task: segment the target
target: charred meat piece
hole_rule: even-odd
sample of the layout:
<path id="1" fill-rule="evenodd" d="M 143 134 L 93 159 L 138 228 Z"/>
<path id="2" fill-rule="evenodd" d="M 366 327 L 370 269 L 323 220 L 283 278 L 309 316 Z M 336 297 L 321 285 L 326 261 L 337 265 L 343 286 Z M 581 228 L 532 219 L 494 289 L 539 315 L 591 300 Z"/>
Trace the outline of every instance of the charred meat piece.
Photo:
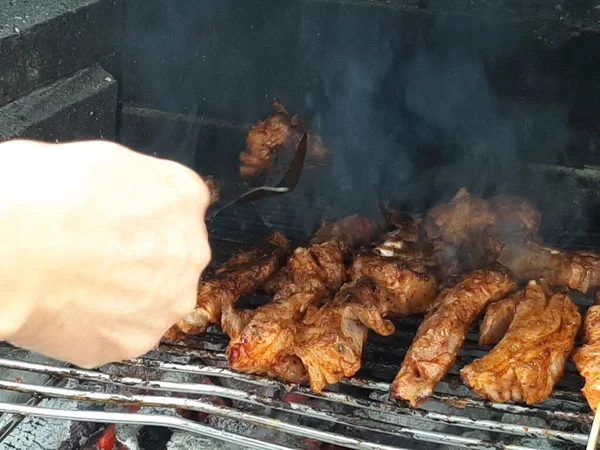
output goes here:
<path id="1" fill-rule="evenodd" d="M 351 270 L 353 281 L 344 285 L 331 303 L 327 303 L 319 309 L 315 308 L 308 312 L 298 328 L 296 342 L 296 354 L 302 361 L 308 371 L 312 391 L 321 392 L 325 385 L 335 383 L 344 377 L 353 376 L 360 368 L 363 348 L 369 328 L 383 336 L 390 335 L 394 330 L 394 325 L 384 318 L 391 315 L 400 317 L 423 312 L 429 308 L 437 293 L 437 281 L 434 275 L 427 273 L 423 265 L 418 266 L 418 272 L 408 267 L 405 262 L 394 257 L 370 256 L 356 257 Z M 412 268 L 417 268 L 417 261 Z"/>
<path id="2" fill-rule="evenodd" d="M 421 324 L 392 385 L 392 396 L 409 401 L 412 407 L 416 407 L 418 402 L 430 397 L 436 384 L 443 378 L 453 365 L 467 333 L 473 322 L 489 303 L 504 297 L 516 286 L 508 275 L 498 270 L 479 270 L 464 275 L 456 285 L 441 292 Z"/>
<path id="3" fill-rule="evenodd" d="M 600 254 L 596 252 L 580 250 L 570 251 L 564 251 L 546 247 L 536 243 L 529 242 L 525 244 L 509 244 L 505 245 L 497 261 L 510 270 L 517 279 L 523 281 L 534 279 L 543 279 L 552 286 L 563 286 L 586 293 L 591 289 L 600 288 Z"/>
<path id="4" fill-rule="evenodd" d="M 306 162 L 306 167 L 314 166 L 322 163 L 328 153 L 324 146 L 321 138 L 317 133 L 310 131 L 297 115 L 291 115 L 276 98 L 272 103 L 272 112 L 268 117 L 254 125 L 247 133 L 246 150 L 240 154 L 240 173 L 242 177 L 254 177 L 268 173 L 274 166 L 277 155 L 283 151 L 293 151 L 298 145 L 302 136 L 306 132 L 308 136 Z"/>
<path id="5" fill-rule="evenodd" d="M 585 317 L 583 329 L 583 346 L 574 351 L 573 359 L 579 372 L 585 379 L 585 385 L 582 391 L 592 409 L 595 413 L 600 402 L 600 293 L 597 293 L 594 305 L 588 309 Z"/>
<path id="6" fill-rule="evenodd" d="M 514 318 L 517 304 L 522 300 L 525 292 L 521 291 L 509 297 L 490 304 L 487 308 L 479 329 L 479 345 L 486 346 L 497 344 L 505 335 Z"/>
<path id="7" fill-rule="evenodd" d="M 310 241 L 310 244 L 316 244 L 334 240 L 340 243 L 343 247 L 344 251 L 348 251 L 351 247 L 359 247 L 367 244 L 373 240 L 379 234 L 380 230 L 376 222 L 371 219 L 357 215 L 351 215 L 334 222 L 330 222 L 325 219 L 322 220 L 319 228 Z"/>
<path id="8" fill-rule="evenodd" d="M 542 287 L 531 281 L 524 291 L 524 297 L 516 307 L 515 316 L 506 334 L 499 344 L 485 356 L 464 367 L 461 371 L 462 381 L 472 388 L 476 394 L 488 400 L 496 402 L 526 402 L 529 406 L 544 400 L 552 394 L 555 385 L 564 372 L 567 360 L 575 344 L 575 339 L 581 324 L 581 317 L 575 304 L 563 293 L 548 296 Z"/>
<path id="9" fill-rule="evenodd" d="M 333 241 L 311 245 L 309 248 L 297 248 L 287 263 L 291 282 L 280 289 L 276 294 L 273 301 L 253 311 L 239 312 L 230 307 L 222 316 L 222 327 L 230 335 L 230 343 L 227 351 L 230 367 L 235 370 L 251 373 L 258 373 L 281 378 L 288 381 L 299 382 L 307 376 L 301 361 L 294 354 L 296 325 L 303 316 L 308 307 L 331 295 L 341 287 L 345 278 L 344 257 L 340 243 Z"/>
<path id="10" fill-rule="evenodd" d="M 277 272 L 289 253 L 289 242 L 281 233 L 275 232 L 266 238 L 262 244 L 252 249 L 233 255 L 211 278 L 200 280 L 198 287 L 197 304 L 196 309 L 167 332 L 165 336 L 166 340 L 177 340 L 186 335 L 198 334 L 205 331 L 208 326 L 214 323 L 218 323 L 221 318 L 222 304 L 234 304 L 239 297 L 251 293 Z"/>

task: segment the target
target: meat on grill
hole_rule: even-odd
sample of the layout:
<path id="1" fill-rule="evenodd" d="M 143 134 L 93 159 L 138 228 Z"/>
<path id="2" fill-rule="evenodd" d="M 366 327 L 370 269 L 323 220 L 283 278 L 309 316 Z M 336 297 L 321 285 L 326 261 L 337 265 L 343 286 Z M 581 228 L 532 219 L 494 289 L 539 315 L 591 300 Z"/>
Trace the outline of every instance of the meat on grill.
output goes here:
<path id="1" fill-rule="evenodd" d="M 464 367 L 461 371 L 461 379 L 473 389 L 475 393 L 488 400 L 498 402 L 526 402 L 528 406 L 544 400 L 552 394 L 555 385 L 564 372 L 567 360 L 575 344 L 575 339 L 581 323 L 581 317 L 575 304 L 563 292 L 548 296 L 542 286 L 532 281 L 519 296 L 523 296 L 516 306 L 515 316 L 506 334 L 499 343 L 485 356 Z"/>
<path id="2" fill-rule="evenodd" d="M 425 267 L 421 265 L 417 271 L 417 261 L 409 268 L 406 262 L 395 257 L 371 256 L 358 256 L 352 266 L 352 281 L 344 285 L 333 301 L 308 312 L 298 329 L 296 340 L 296 354 L 302 361 L 308 371 L 312 391 L 321 392 L 325 385 L 338 382 L 341 378 L 353 376 L 360 368 L 363 348 L 369 328 L 383 336 L 389 336 L 395 329 L 392 323 L 384 318 L 390 316 L 400 317 L 425 312 L 436 296 L 438 283 L 434 275 L 426 272 Z"/>
<path id="3" fill-rule="evenodd" d="M 516 286 L 510 277 L 501 270 L 483 269 L 464 274 L 456 285 L 441 292 L 421 324 L 392 385 L 392 397 L 405 399 L 414 407 L 421 401 L 431 396 L 434 388 L 452 367 L 469 329 L 473 322 L 489 303 L 504 297 Z"/>
<path id="4" fill-rule="evenodd" d="M 540 214 L 531 203 L 519 197 L 505 196 L 498 196 L 488 200 L 471 195 L 463 187 L 448 204 L 441 204 L 429 210 L 426 215 L 424 224 L 427 235 L 434 249 L 433 258 L 440 268 L 442 276 L 448 277 L 463 271 L 469 271 L 488 266 L 496 260 L 506 242 L 523 242 L 536 236 L 539 228 Z"/>
<path id="5" fill-rule="evenodd" d="M 301 362 L 294 354 L 296 325 L 303 316 L 308 307 L 330 296 L 340 288 L 345 280 L 344 256 L 341 245 L 336 240 L 296 249 L 288 261 L 288 268 L 290 275 L 290 283 L 283 285 L 275 295 L 273 301 L 253 311 L 235 311 L 231 305 L 224 312 L 222 318 L 222 328 L 230 335 L 230 343 L 227 351 L 230 367 L 235 370 L 251 373 L 257 373 L 278 377 L 291 382 L 299 382 L 305 378 L 306 372 Z"/>
<path id="6" fill-rule="evenodd" d="M 487 308 L 483 319 L 479 328 L 479 345 L 486 346 L 497 344 L 503 338 L 514 318 L 517 304 L 523 298 L 522 291 L 506 298 L 490 304 Z"/>
<path id="7" fill-rule="evenodd" d="M 196 309 L 167 332 L 165 336 L 166 340 L 178 340 L 187 335 L 198 334 L 205 331 L 209 325 L 220 322 L 223 304 L 234 304 L 238 298 L 254 291 L 267 280 L 275 274 L 284 261 L 289 252 L 289 242 L 280 232 L 272 232 L 263 243 L 249 250 L 240 252 L 234 255 L 208 279 L 200 280 L 198 287 L 197 302 Z"/>
<path id="8" fill-rule="evenodd" d="M 310 244 L 316 244 L 334 240 L 340 243 L 345 251 L 349 251 L 352 247 L 359 247 L 368 244 L 380 233 L 380 228 L 374 220 L 356 215 L 350 215 L 334 222 L 323 219 L 318 230 L 314 234 L 310 241 Z"/>
<path id="9" fill-rule="evenodd" d="M 582 391 L 588 402 L 592 410 L 596 412 L 600 399 L 600 293 L 596 293 L 595 304 L 589 308 L 586 314 L 583 327 L 583 346 L 575 350 L 573 355 L 573 359 L 579 372 L 585 379 L 585 384 Z"/>
<path id="10" fill-rule="evenodd" d="M 307 150 L 305 167 L 314 166 L 322 163 L 328 154 L 320 136 L 307 128 L 297 115 L 291 115 L 278 100 L 274 99 L 272 103 L 272 111 L 269 116 L 255 124 L 247 133 L 246 148 L 240 155 L 240 173 L 242 177 L 253 177 L 265 174 L 273 168 L 278 152 L 289 151 L 292 155 L 301 140 L 303 132 L 307 132 Z"/>
<path id="11" fill-rule="evenodd" d="M 563 286 L 586 293 L 591 289 L 596 289 L 600 287 L 600 253 L 584 250 L 565 251 L 543 246 L 534 242 L 528 242 L 524 244 L 509 243 L 505 245 L 497 261 L 507 267 L 518 280 L 525 281 L 533 279 L 543 279 L 549 284 L 555 286 Z"/>

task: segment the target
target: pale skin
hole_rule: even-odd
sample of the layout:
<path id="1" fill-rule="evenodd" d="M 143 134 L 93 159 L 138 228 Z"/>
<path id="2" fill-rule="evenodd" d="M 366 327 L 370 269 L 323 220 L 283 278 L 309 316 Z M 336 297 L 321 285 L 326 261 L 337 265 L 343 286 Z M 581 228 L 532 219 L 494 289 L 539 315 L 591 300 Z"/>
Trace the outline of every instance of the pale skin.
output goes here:
<path id="1" fill-rule="evenodd" d="M 182 165 L 141 154 L 116 144 L 103 141 L 51 144 L 28 141 L 7 141 L 0 146 L 0 339 L 47 356 L 87 368 L 142 355 L 156 346 L 165 332 L 194 308 L 199 277 L 211 258 L 204 218 L 209 202 L 209 190 L 197 174 Z"/>

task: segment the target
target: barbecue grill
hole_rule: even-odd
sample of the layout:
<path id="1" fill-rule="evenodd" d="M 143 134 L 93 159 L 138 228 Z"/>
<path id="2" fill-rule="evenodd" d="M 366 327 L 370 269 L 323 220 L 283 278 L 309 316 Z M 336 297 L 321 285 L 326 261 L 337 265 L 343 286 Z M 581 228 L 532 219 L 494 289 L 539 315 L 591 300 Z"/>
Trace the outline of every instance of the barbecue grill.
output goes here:
<path id="1" fill-rule="evenodd" d="M 561 247 L 600 248 L 600 76 L 600 8 L 592 2 L 526 2 L 365 0 L 172 1 L 162 0 L 71 0 L 57 5 L 39 0 L 31 8 L 49 12 L 38 20 L 10 3 L 6 30 L 0 36 L 0 83 L 0 137 L 18 136 L 57 140 L 87 137 L 113 138 L 148 153 L 177 160 L 221 181 L 224 189 L 239 187 L 238 164 L 248 126 L 269 112 L 271 99 L 277 96 L 320 131 L 334 151 L 329 167 L 306 169 L 294 193 L 225 211 L 209 224 L 215 267 L 241 247 L 259 241 L 270 231 L 279 230 L 295 243 L 302 243 L 323 217 L 335 219 L 351 213 L 375 214 L 383 203 L 418 212 L 448 199 L 463 185 L 480 194 L 507 192 L 529 197 L 542 212 L 544 241 Z M 395 319 L 396 331 L 390 338 L 369 334 L 360 373 L 316 395 L 306 386 L 236 372 L 227 368 L 227 338 L 217 327 L 177 344 L 164 344 L 143 357 L 84 371 L 5 344 L 0 345 L 0 448 L 101 449 L 194 449 L 199 448 L 312 449 L 582 449 L 587 444 L 594 417 L 580 391 L 583 381 L 571 362 L 550 399 L 535 405 L 489 403 L 477 397 L 459 380 L 459 368 L 490 350 L 477 346 L 477 327 L 473 327 L 450 374 L 437 387 L 432 400 L 415 409 L 389 398 L 389 387 L 422 318 Z M 243 300 L 246 306 L 260 305 L 268 299 L 257 294 Z M 583 314 L 592 300 L 575 294 L 574 298 Z M 45 43 L 49 53 L 26 53 Z M 22 111 L 31 111 L 32 123 L 25 123 Z"/>

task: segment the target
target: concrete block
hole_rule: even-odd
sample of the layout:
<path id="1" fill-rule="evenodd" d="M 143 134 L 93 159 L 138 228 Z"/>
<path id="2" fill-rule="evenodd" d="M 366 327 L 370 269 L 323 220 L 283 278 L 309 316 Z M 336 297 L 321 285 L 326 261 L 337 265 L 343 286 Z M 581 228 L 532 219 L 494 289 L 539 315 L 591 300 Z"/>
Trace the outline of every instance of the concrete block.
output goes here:
<path id="1" fill-rule="evenodd" d="M 51 84 L 0 108 L 0 140 L 15 138 L 28 138 L 49 141 L 68 141 L 82 139 L 115 139 L 117 96 L 117 83 L 110 73 L 97 66 L 82 70 L 71 77 Z"/>
<path id="2" fill-rule="evenodd" d="M 0 106 L 40 87 L 70 75 L 95 63 L 102 64 L 118 52 L 121 20 L 121 0 L 38 0 L 32 1 L 2 0 L 0 8 Z"/>

